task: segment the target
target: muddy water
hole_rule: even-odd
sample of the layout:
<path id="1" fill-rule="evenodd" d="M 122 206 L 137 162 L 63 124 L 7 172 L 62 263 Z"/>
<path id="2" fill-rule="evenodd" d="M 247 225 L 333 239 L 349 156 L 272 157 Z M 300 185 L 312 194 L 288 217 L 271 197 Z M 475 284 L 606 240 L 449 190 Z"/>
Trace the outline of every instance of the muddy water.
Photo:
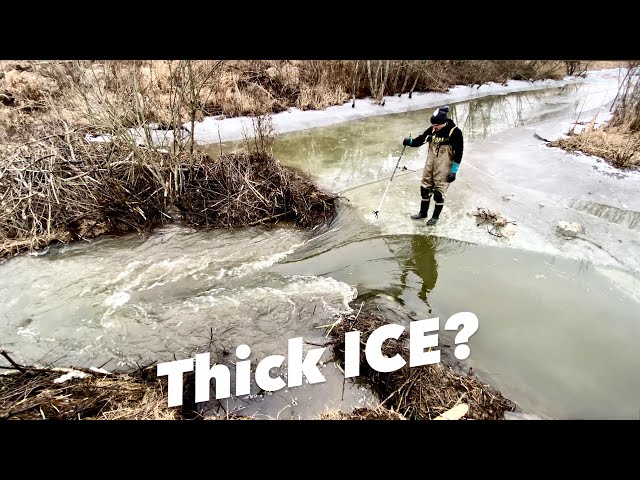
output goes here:
<path id="1" fill-rule="evenodd" d="M 423 166 L 419 150 L 406 151 L 398 190 L 392 191 L 384 209 L 399 219 L 392 229 L 365 218 L 371 205 L 376 205 L 398 157 L 402 137 L 421 133 L 431 109 L 376 117 L 281 135 L 274 146 L 274 156 L 309 173 L 320 185 L 344 196 L 337 219 L 329 227 L 309 233 L 287 228 L 199 232 L 174 224 L 147 236 L 130 236 L 52 248 L 35 255 L 25 255 L 0 265 L 0 344 L 20 361 L 113 368 L 192 357 L 198 353 L 211 352 L 211 361 L 228 365 L 232 374 L 237 345 L 250 345 L 254 362 L 268 355 L 287 355 L 288 339 L 303 337 L 306 351 L 324 343 L 327 326 L 352 304 L 375 304 L 392 322 L 407 325 L 413 320 L 438 316 L 443 324 L 450 314 L 470 310 L 479 317 L 480 327 L 468 342 L 472 352 L 467 362 L 480 377 L 494 385 L 526 411 L 553 418 L 639 418 L 640 381 L 634 381 L 640 362 L 635 343 L 640 336 L 638 300 L 610 282 L 619 276 L 636 291 L 638 276 L 628 270 L 497 245 L 485 245 L 432 235 L 406 218 L 416 203 L 414 172 Z M 577 113 L 603 104 L 603 86 L 573 85 L 565 88 L 488 97 L 452 105 L 452 116 L 464 128 L 469 152 L 503 133 L 526 125 L 579 117 Z M 252 395 L 206 404 L 208 414 L 240 413 L 260 418 L 312 418 L 335 407 L 346 410 L 375 401 L 365 386 L 345 380 L 326 350 L 320 363 L 325 382 L 265 394 L 252 384 Z M 632 212 L 600 209 L 601 218 L 627 228 L 636 228 Z M 456 335 L 440 331 L 442 354 L 451 355 Z M 227 151 L 240 147 L 240 142 L 222 144 Z M 575 209 L 592 210 L 591 204 L 575 203 Z"/>
<path id="2" fill-rule="evenodd" d="M 451 358 L 456 334 L 443 330 L 443 323 L 453 314 L 463 311 L 473 312 L 479 317 L 480 326 L 469 342 L 471 353 L 468 363 L 481 378 L 497 387 L 509 398 L 513 399 L 526 411 L 550 418 L 638 418 L 640 383 L 635 374 L 640 365 L 636 342 L 640 335 L 638 302 L 611 284 L 607 276 L 588 262 L 575 261 L 524 251 L 477 245 L 425 235 L 371 236 L 354 235 L 354 239 L 329 250 L 323 245 L 307 253 L 296 252 L 273 269 L 284 274 L 304 272 L 326 276 L 355 285 L 359 293 L 355 303 L 362 301 L 373 302 L 381 307 L 390 320 L 407 326 L 411 320 L 440 317 L 442 352 Z"/>

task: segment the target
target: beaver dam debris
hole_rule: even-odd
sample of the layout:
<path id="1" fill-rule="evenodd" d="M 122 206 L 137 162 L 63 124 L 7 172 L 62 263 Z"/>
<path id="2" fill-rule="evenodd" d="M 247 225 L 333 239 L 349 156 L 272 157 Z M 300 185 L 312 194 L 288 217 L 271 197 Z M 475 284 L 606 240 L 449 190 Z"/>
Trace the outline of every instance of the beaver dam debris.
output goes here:
<path id="1" fill-rule="evenodd" d="M 499 210 L 492 210 L 482 207 L 477 207 L 476 210 L 469 211 L 467 215 L 476 216 L 476 226 L 486 225 L 488 234 L 498 237 L 512 237 L 516 232 L 512 225 L 515 225 L 515 222 L 509 221 Z"/>
<path id="2" fill-rule="evenodd" d="M 282 165 L 267 152 L 241 152 L 213 158 L 199 151 L 170 155 L 157 150 L 137 149 L 126 143 L 85 142 L 83 132 L 60 132 L 14 149 L 5 156 L 0 179 L 1 202 L 0 217 L 0 257 L 40 248 L 53 243 L 89 239 L 104 234 L 142 233 L 181 217 L 187 225 L 197 228 L 228 228 L 289 222 L 301 228 L 313 228 L 330 220 L 336 212 L 335 196 L 322 192 L 300 172 Z"/>
<path id="3" fill-rule="evenodd" d="M 473 376 L 457 373 L 455 365 L 436 364 L 410 368 L 407 362 L 401 369 L 388 373 L 381 373 L 368 366 L 365 355 L 365 345 L 370 334 L 379 327 L 388 323 L 380 313 L 360 311 L 356 314 L 350 314 L 342 318 L 331 331 L 336 341 L 334 348 L 342 367 L 344 367 L 345 341 L 345 334 L 354 330 L 360 331 L 362 376 L 368 380 L 374 393 L 381 399 L 380 405 L 372 409 L 356 409 L 350 414 L 325 414 L 322 418 L 363 419 L 392 419 L 431 420 L 439 417 L 453 418 L 464 409 L 463 419 L 504 419 L 505 411 L 516 411 L 516 404 L 502 396 L 500 392 L 481 382 Z M 409 358 L 408 336 L 404 332 L 398 340 L 390 339 L 383 344 L 382 353 L 390 358 L 397 354 L 405 358 Z M 458 407 L 466 404 L 468 408 Z"/>
<path id="4" fill-rule="evenodd" d="M 108 372 L 98 369 L 72 368 L 48 368 L 18 365 L 4 350 L 1 354 L 10 364 L 0 367 L 8 372 L 0 376 L 0 419 L 205 419 L 194 402 L 194 373 L 187 374 L 183 386 L 185 403 L 178 407 L 168 408 L 167 379 L 156 375 L 155 367 L 140 368 L 132 372 Z M 463 373 L 461 365 L 448 365 L 441 363 L 410 368 L 407 364 L 401 369 L 388 373 L 382 373 L 368 367 L 363 347 L 361 353 L 361 374 L 379 400 L 380 404 L 367 408 L 356 408 L 350 412 L 335 411 L 321 414 L 317 419 L 350 420 L 408 420 L 505 419 L 505 412 L 517 412 L 517 405 L 470 373 Z M 388 323 L 380 314 L 360 309 L 357 314 L 342 315 L 338 322 L 332 324 L 328 345 L 333 345 L 336 362 L 344 370 L 345 334 L 356 329 L 361 332 L 360 341 L 364 347 L 371 332 Z M 383 344 L 382 353 L 389 358 L 397 354 L 409 359 L 408 337 L 404 333 L 398 340 L 390 339 Z M 250 420 L 250 417 L 230 416 L 230 420 Z"/>
<path id="5" fill-rule="evenodd" d="M 49 368 L 20 365 L 13 361 L 7 352 L 0 353 L 11 365 L 12 369 L 0 375 L 0 419 L 110 420 L 125 419 L 181 419 L 194 417 L 188 406 L 181 409 L 167 409 L 166 380 L 155 377 L 155 368 L 142 368 L 130 373 L 107 372 L 101 369 L 69 368 Z"/>
<path id="6" fill-rule="evenodd" d="M 330 220 L 336 212 L 335 196 L 321 192 L 313 183 L 300 172 L 283 166 L 271 155 L 242 152 L 231 155 L 224 155 L 214 160 L 205 157 L 199 164 L 193 166 L 184 184 L 183 192 L 175 204 L 184 215 L 186 222 L 192 226 L 220 228 L 272 223 L 280 221 L 289 221 L 298 227 L 310 228 Z"/>

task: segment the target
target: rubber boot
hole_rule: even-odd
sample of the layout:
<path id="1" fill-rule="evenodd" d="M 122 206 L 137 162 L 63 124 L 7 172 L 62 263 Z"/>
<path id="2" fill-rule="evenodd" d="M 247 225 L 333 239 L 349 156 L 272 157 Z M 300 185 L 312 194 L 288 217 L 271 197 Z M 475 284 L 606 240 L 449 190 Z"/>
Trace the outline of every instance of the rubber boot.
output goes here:
<path id="1" fill-rule="evenodd" d="M 427 221 L 426 224 L 430 226 L 434 225 L 438 222 L 439 216 L 443 208 L 443 204 L 436 204 L 434 208 L 434 212 L 432 218 Z"/>
<path id="2" fill-rule="evenodd" d="M 427 217 L 430 203 L 430 199 L 423 199 L 421 202 L 421 208 L 419 213 L 411 215 L 411 219 L 418 220 Z"/>
<path id="3" fill-rule="evenodd" d="M 416 220 L 428 217 L 428 212 L 430 204 L 431 195 L 429 190 L 422 186 L 420 187 L 421 197 L 421 201 L 420 212 L 411 216 L 411 220 L 412 219 Z"/>

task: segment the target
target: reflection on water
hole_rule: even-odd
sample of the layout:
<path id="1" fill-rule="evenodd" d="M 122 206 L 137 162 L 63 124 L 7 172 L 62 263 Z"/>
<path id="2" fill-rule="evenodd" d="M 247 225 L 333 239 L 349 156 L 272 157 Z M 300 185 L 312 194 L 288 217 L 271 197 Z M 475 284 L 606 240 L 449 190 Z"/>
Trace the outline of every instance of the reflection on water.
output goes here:
<path id="1" fill-rule="evenodd" d="M 411 250 L 411 254 L 403 262 L 400 280 L 402 284 L 406 285 L 407 276 L 411 271 L 421 279 L 421 287 L 417 294 L 419 298 L 429 306 L 429 314 L 432 311 L 427 298 L 429 293 L 434 289 L 437 279 L 437 264 L 435 256 L 435 251 L 436 237 L 417 235 L 413 235 L 410 240 Z"/>
<path id="2" fill-rule="evenodd" d="M 447 318 L 463 310 L 475 313 L 481 326 L 468 343 L 472 351 L 469 361 L 475 371 L 526 410 L 557 418 L 636 418 L 640 386 L 636 372 L 640 367 L 635 338 L 639 338 L 638 305 L 612 286 L 608 279 L 625 280 L 624 272 L 506 248 L 483 247 L 435 236 L 408 219 L 409 203 L 417 200 L 418 181 L 410 188 L 411 176 L 396 175 L 379 220 L 367 221 L 361 211 L 378 204 L 386 180 L 392 173 L 406 135 L 423 133 L 433 108 L 375 117 L 283 135 L 277 139 L 273 153 L 282 163 L 297 167 L 313 176 L 321 186 L 340 192 L 353 188 L 330 229 L 312 234 L 286 228 L 199 232 L 172 226 L 145 237 L 135 236 L 53 248 L 37 255 L 19 257 L 0 266 L 0 346 L 17 353 L 16 357 L 26 362 L 42 359 L 87 366 L 111 359 L 116 365 L 165 361 L 209 350 L 213 361 L 233 363 L 235 346 L 249 344 L 254 361 L 271 354 L 286 354 L 288 339 L 300 336 L 313 343 L 325 342 L 325 330 L 317 327 L 333 322 L 351 301 L 373 303 L 391 322 L 406 325 L 413 320 L 440 317 L 442 328 Z M 468 146 L 479 143 L 512 128 L 594 107 L 600 100 L 585 93 L 589 86 L 574 85 L 557 89 L 492 96 L 451 105 L 452 118 L 462 127 Z M 269 397 L 229 398 L 226 407 L 272 418 L 310 418 L 332 405 L 346 410 L 368 400 L 358 385 L 346 382 L 328 358 L 322 367 L 327 383 L 281 391 Z M 631 228 L 638 227 L 634 215 L 583 201 L 573 207 Z M 410 170 L 422 168 L 425 150 L 408 148 L 401 163 Z M 454 344 L 441 329 L 443 345 Z M 227 152 L 239 144 L 223 144 Z M 450 350 L 443 346 L 443 359 Z"/>
<path id="3" fill-rule="evenodd" d="M 505 95 L 498 95 L 488 96 L 478 100 L 453 105 L 451 116 L 465 134 L 465 139 L 469 141 L 486 138 L 504 130 L 543 120 L 550 115 L 556 115 L 563 111 L 569 112 L 575 110 L 577 105 L 584 100 L 567 101 L 566 94 L 578 92 L 581 86 L 574 84 L 548 90 L 516 93 Z"/>
<path id="4" fill-rule="evenodd" d="M 413 320 L 438 317 L 440 321 L 439 337 L 443 361 L 453 358 L 455 333 L 444 331 L 444 324 L 451 315 L 463 311 L 473 312 L 479 319 L 481 325 L 468 344 L 471 349 L 469 364 L 483 380 L 495 386 L 529 412 L 552 418 L 637 418 L 640 379 L 634 373 L 640 366 L 635 339 L 640 337 L 640 324 L 637 320 L 638 304 L 618 290 L 612 288 L 606 276 L 588 264 L 535 253 L 475 245 L 422 235 L 399 235 L 374 237 L 345 244 L 327 251 L 317 252 L 310 243 L 309 249 L 273 267 L 274 271 L 288 275 L 304 272 L 323 273 L 353 285 L 359 293 L 353 304 L 376 305 L 389 321 L 407 326 Z"/>
<path id="5" fill-rule="evenodd" d="M 318 184 L 332 192 L 341 192 L 350 187 L 390 177 L 402 148 L 402 140 L 410 134 L 415 137 L 428 128 L 433 108 L 358 119 L 338 124 L 293 132 L 278 136 L 273 148 L 273 154 L 284 164 L 297 168 L 313 177 Z M 462 130 L 467 144 L 489 137 L 512 128 L 540 121 L 552 116 L 594 106 L 584 104 L 590 97 L 585 85 L 568 85 L 559 88 L 492 95 L 468 101 L 450 104 L 450 116 Z M 426 151 L 424 146 L 405 151 L 401 167 L 413 170 L 422 168 Z M 243 142 L 236 141 L 204 148 L 218 155 L 221 147 L 226 152 L 242 148 Z"/>

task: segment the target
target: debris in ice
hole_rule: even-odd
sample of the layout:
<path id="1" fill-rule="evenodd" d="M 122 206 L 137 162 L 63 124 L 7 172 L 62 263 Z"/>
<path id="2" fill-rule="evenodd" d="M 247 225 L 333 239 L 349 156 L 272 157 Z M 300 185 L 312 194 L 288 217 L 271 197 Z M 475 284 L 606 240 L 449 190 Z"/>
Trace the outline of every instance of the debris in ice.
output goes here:
<path id="1" fill-rule="evenodd" d="M 89 367 L 89 371 L 90 370 L 97 373 L 107 374 L 111 374 L 112 373 L 102 368 L 93 367 Z"/>
<path id="2" fill-rule="evenodd" d="M 514 227 L 515 223 L 508 220 L 499 210 L 492 210 L 482 207 L 477 207 L 476 210 L 471 210 L 468 214 L 476 217 L 478 227 L 487 223 L 487 232 L 498 237 L 512 237 L 516 232 Z"/>
<path id="3" fill-rule="evenodd" d="M 577 223 L 572 223 L 564 221 L 559 221 L 557 227 L 556 231 L 561 235 L 568 238 L 576 237 L 578 235 L 585 232 L 584 228 L 581 224 Z"/>

